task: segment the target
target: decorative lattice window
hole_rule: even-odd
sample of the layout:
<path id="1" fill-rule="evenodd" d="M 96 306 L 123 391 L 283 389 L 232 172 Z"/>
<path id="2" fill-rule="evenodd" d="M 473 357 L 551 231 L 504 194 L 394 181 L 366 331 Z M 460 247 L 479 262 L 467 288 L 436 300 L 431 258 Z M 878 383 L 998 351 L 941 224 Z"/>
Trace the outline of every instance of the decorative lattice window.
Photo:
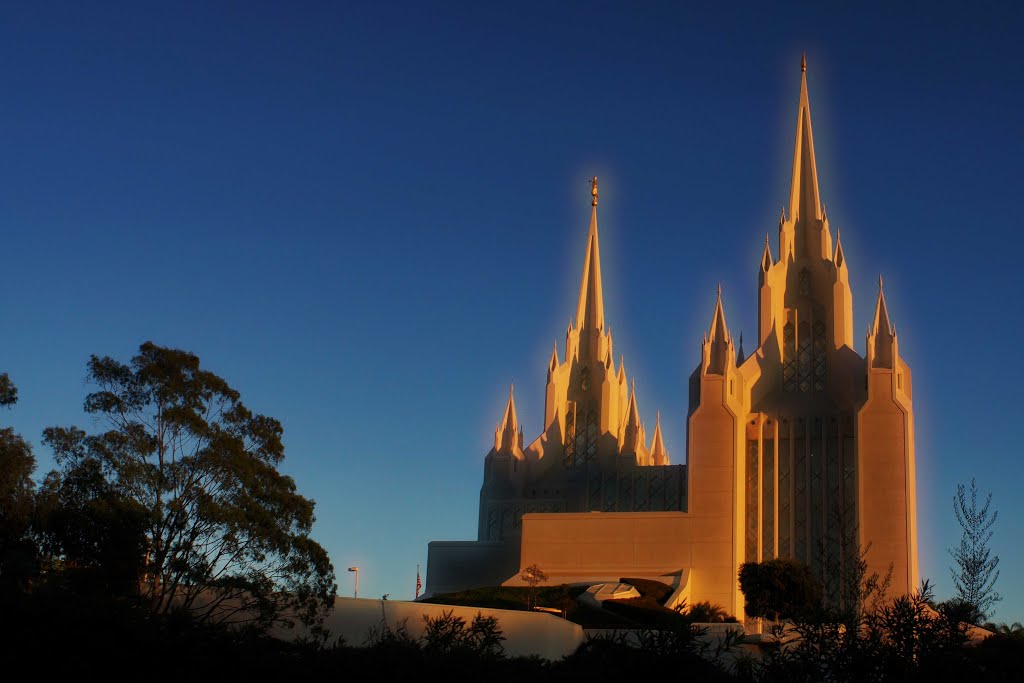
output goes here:
<path id="1" fill-rule="evenodd" d="M 826 330 L 825 323 L 821 320 L 816 320 L 813 326 L 813 348 L 814 364 L 813 371 L 815 391 L 823 391 L 825 387 L 827 346 L 826 337 Z"/>
<path id="2" fill-rule="evenodd" d="M 797 364 L 798 366 L 798 383 L 800 392 L 805 393 L 809 392 L 811 388 L 812 348 L 810 330 L 810 326 L 805 320 L 799 324 Z"/>
<path id="3" fill-rule="evenodd" d="M 787 322 L 783 331 L 783 380 L 784 390 L 788 392 L 793 392 L 796 390 L 795 355 L 795 342 L 794 327 L 792 322 Z"/>
<path id="4" fill-rule="evenodd" d="M 799 274 L 799 291 L 801 295 L 807 296 L 811 296 L 811 280 L 809 272 L 805 269 L 802 269 Z"/>
<path id="5" fill-rule="evenodd" d="M 587 418 L 587 441 L 585 455 L 586 461 L 592 461 L 596 459 L 598 446 L 598 418 L 595 410 L 589 410 Z"/>
<path id="6" fill-rule="evenodd" d="M 745 527 L 745 557 L 748 562 L 758 562 L 758 533 L 760 522 L 758 515 L 758 499 L 759 495 L 758 484 L 758 444 L 756 440 L 750 438 L 747 442 L 746 465 L 745 505 L 746 522 Z"/>
<path id="7" fill-rule="evenodd" d="M 564 466 L 569 467 L 575 463 L 576 455 L 576 435 L 575 412 L 573 404 L 569 404 L 567 408 L 566 417 L 564 451 Z"/>
<path id="8" fill-rule="evenodd" d="M 588 411 L 586 419 L 577 421 L 573 411 L 569 410 L 567 415 L 566 424 L 566 440 L 564 446 L 564 463 L 566 467 L 573 467 L 596 459 L 598 448 L 598 439 L 599 433 L 597 413 L 593 410 Z"/>

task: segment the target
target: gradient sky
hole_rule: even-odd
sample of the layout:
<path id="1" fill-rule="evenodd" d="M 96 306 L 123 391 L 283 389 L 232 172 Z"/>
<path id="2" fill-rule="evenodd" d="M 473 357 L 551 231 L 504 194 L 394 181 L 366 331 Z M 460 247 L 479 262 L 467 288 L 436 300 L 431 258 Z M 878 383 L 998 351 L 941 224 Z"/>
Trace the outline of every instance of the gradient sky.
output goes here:
<path id="1" fill-rule="evenodd" d="M 806 50 L 819 179 L 833 229 L 840 228 L 851 272 L 857 351 L 874 304 L 879 271 L 915 386 L 921 575 L 934 579 L 941 599 L 952 593 L 947 549 L 960 539 L 951 504 L 957 483 L 975 478 L 1000 512 L 991 546 L 1001 558 L 997 621 L 1024 619 L 1024 551 L 1016 539 L 1024 520 L 1022 449 L 1019 428 L 1024 370 L 1013 354 L 1024 336 L 1021 294 L 1024 67 L 1022 11 L 880 4 L 768 9 L 762 4 L 696 9 L 685 4 L 471 3 L 446 11 L 415 3 L 31 3 L 7 3 L 0 12 L 2 262 L 0 367 L 20 386 L 21 403 L 0 417 L 34 442 L 41 478 L 54 464 L 39 436 L 48 424 L 91 424 L 82 407 L 86 361 L 93 352 L 128 360 L 144 340 L 190 350 L 239 390 L 250 407 L 284 422 L 287 457 L 283 467 L 318 505 L 315 536 L 331 553 L 343 595 L 353 591 L 348 566 L 360 565 L 360 595 L 412 598 L 417 562 L 426 576 L 427 541 L 475 539 L 483 461 L 512 380 L 527 442 L 540 432 L 546 363 L 575 308 L 590 208 L 589 176 L 601 178 L 600 227 L 607 315 L 650 432 L 658 409 L 673 463 L 685 460 L 686 378 L 695 366 L 720 281 L 730 330 L 755 337 L 757 268 L 766 231 L 775 239 L 779 210 L 788 197 L 801 51 Z"/>

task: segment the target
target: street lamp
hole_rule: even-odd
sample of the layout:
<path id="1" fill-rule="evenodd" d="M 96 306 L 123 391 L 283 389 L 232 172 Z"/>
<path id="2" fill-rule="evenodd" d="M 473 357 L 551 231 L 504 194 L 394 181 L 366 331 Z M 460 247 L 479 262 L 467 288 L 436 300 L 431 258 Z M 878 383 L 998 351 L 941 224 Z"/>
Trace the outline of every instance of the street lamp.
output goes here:
<path id="1" fill-rule="evenodd" d="M 355 572 L 355 578 L 354 597 L 357 598 L 358 596 L 359 566 L 348 567 L 349 572 Z"/>

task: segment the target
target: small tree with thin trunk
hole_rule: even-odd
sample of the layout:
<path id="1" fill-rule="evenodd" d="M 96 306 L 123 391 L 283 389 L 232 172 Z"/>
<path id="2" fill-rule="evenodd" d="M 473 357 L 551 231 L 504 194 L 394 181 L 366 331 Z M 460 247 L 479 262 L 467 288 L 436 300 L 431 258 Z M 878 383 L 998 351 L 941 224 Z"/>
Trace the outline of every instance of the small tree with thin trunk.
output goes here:
<path id="1" fill-rule="evenodd" d="M 520 577 L 529 587 L 528 604 L 528 609 L 532 610 L 535 604 L 536 594 L 536 587 L 540 584 L 548 580 L 548 575 L 536 564 L 531 564 L 521 572 Z"/>
<path id="2" fill-rule="evenodd" d="M 972 477 L 969 493 L 964 484 L 958 484 L 954 502 L 954 512 L 963 532 L 960 544 L 949 551 L 957 566 L 949 568 L 957 591 L 956 599 L 973 609 L 972 622 L 979 623 L 994 612 L 993 605 L 1002 598 L 993 588 L 999 576 L 998 568 L 999 557 L 992 555 L 989 543 L 993 534 L 991 529 L 997 518 L 998 511 L 990 510 L 992 495 L 988 494 L 983 505 L 979 507 L 976 483 Z"/>

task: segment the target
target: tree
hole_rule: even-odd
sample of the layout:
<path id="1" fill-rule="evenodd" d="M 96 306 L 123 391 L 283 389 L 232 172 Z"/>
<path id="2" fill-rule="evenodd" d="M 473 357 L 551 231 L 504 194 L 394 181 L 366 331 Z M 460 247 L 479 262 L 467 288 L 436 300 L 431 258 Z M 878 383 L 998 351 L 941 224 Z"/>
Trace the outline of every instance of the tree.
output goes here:
<path id="1" fill-rule="evenodd" d="M 520 579 L 524 581 L 529 586 L 528 605 L 528 609 L 532 609 L 535 604 L 536 598 L 536 588 L 539 584 L 548 580 L 548 575 L 542 571 L 540 567 L 534 563 L 525 568 L 520 575 Z"/>
<path id="2" fill-rule="evenodd" d="M 998 516 L 998 511 L 990 511 L 992 493 L 988 494 L 983 505 L 979 509 L 976 483 L 972 477 L 969 494 L 964 484 L 958 484 L 954 502 L 954 513 L 963 531 L 960 544 L 949 551 L 957 567 L 949 568 L 957 593 L 956 599 L 973 608 L 972 623 L 980 623 L 994 612 L 993 607 L 1002 597 L 993 589 L 999 576 L 998 566 L 999 558 L 991 554 L 990 541 L 993 534 L 991 529 Z"/>
<path id="3" fill-rule="evenodd" d="M 35 486 L 32 477 L 36 464 L 30 445 L 10 427 L 0 429 L 0 583 L 5 587 L 24 586 L 34 572 L 37 563 L 38 555 L 35 543 L 31 537 Z M 5 372 L 0 377 L 0 407 L 12 407 L 17 401 L 17 388 Z"/>
<path id="4" fill-rule="evenodd" d="M 79 495 L 96 504 L 80 519 L 67 524 L 64 552 L 77 552 L 82 559 L 99 562 L 112 540 L 95 534 L 103 519 L 117 518 L 125 523 L 124 534 L 130 539 L 133 520 L 144 519 L 140 571 L 136 585 L 155 613 L 183 610 L 199 622 L 242 624 L 264 629 L 276 624 L 291 625 L 297 620 L 316 627 L 336 595 L 334 572 L 324 549 L 309 537 L 314 520 L 314 503 L 297 493 L 294 481 L 277 470 L 285 455 L 279 421 L 250 411 L 224 379 L 200 367 L 199 358 L 191 353 L 145 342 L 127 365 L 109 357 L 92 356 L 87 365 L 87 380 L 97 388 L 86 396 L 83 409 L 95 418 L 102 431 L 91 435 L 76 427 L 52 427 L 44 430 L 44 440 L 53 450 L 59 469 L 49 476 L 49 490 Z M 126 564 L 131 567 L 130 547 Z"/>
<path id="5" fill-rule="evenodd" d="M 9 377 L 7 373 L 0 373 L 0 407 L 9 407 L 13 405 L 17 402 L 17 391 L 16 387 Z"/>
<path id="6" fill-rule="evenodd" d="M 52 473 L 46 478 L 38 498 L 39 530 L 44 551 L 48 556 L 62 558 L 64 578 L 75 580 L 78 589 L 90 589 L 102 593 L 122 596 L 136 593 L 143 570 L 147 547 L 146 531 L 150 514 L 139 502 L 127 496 L 105 478 L 99 460 L 90 458 L 68 465 L 62 473 Z"/>
<path id="7" fill-rule="evenodd" d="M 776 621 L 780 619 L 796 619 L 820 608 L 822 601 L 822 585 L 807 565 L 789 558 L 776 558 L 759 563 L 748 562 L 741 564 L 739 571 L 739 583 L 745 599 L 745 611 L 750 616 L 766 618 Z"/>

